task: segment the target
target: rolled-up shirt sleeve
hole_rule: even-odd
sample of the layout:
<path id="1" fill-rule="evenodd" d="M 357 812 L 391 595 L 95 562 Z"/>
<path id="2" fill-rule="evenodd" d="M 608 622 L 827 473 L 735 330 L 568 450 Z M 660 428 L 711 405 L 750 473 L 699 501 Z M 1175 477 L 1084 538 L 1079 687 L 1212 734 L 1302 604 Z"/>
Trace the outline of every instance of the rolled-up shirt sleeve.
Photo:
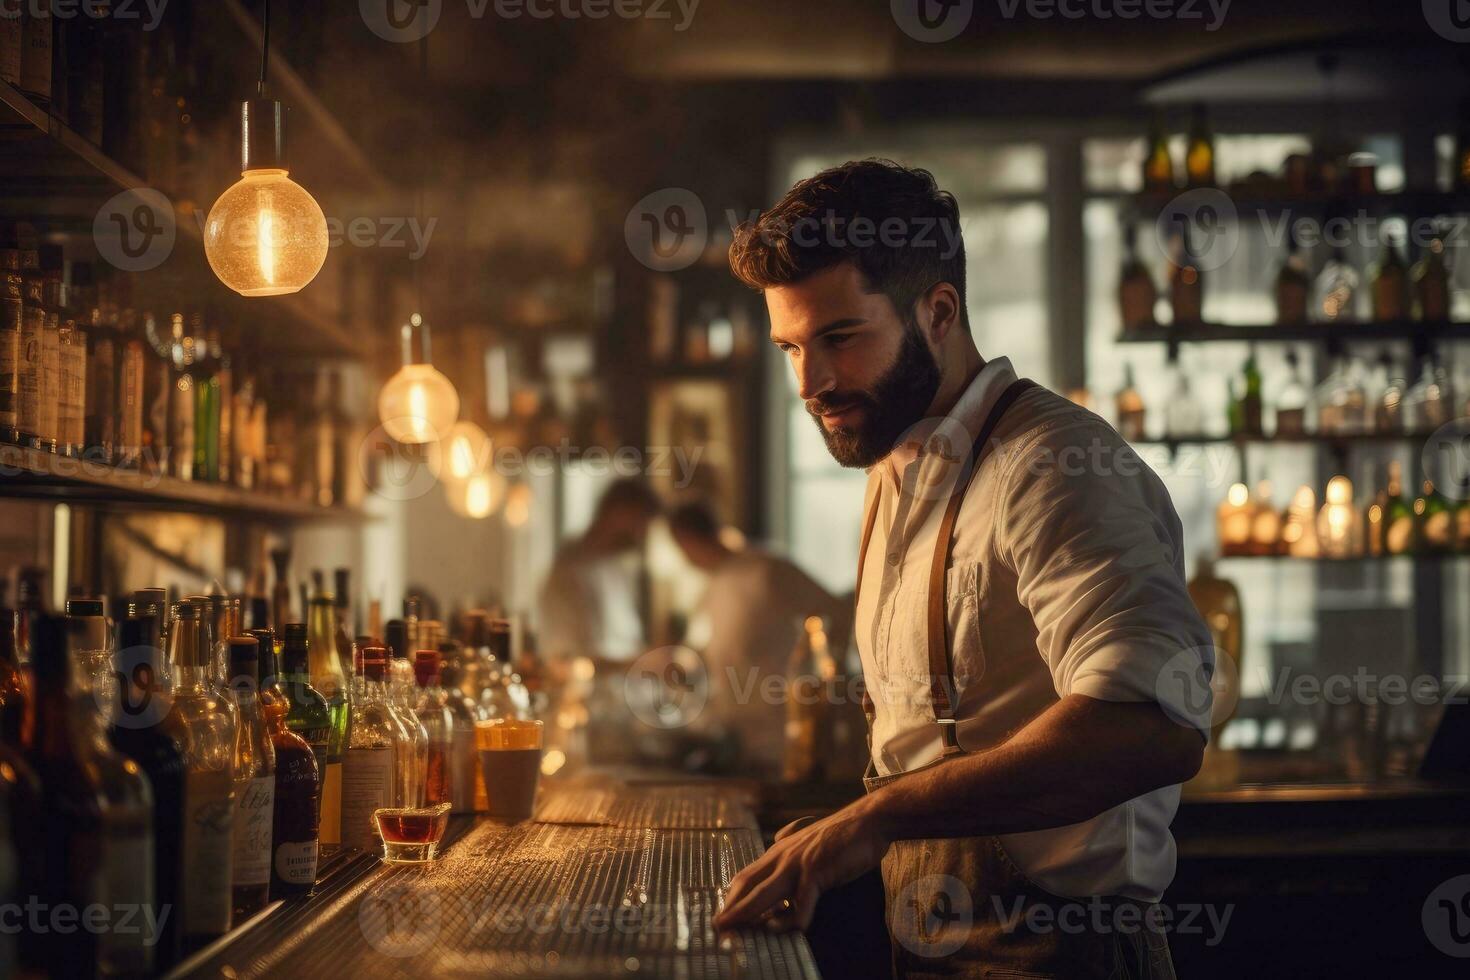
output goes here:
<path id="1" fill-rule="evenodd" d="M 1214 653 L 1210 634 L 1188 594 L 1183 576 L 1182 527 L 1162 482 L 1124 441 L 1098 417 L 1079 412 L 1077 417 L 1036 433 L 1007 458 L 997 530 L 1002 553 L 1015 569 L 1019 599 L 1032 616 L 1037 632 L 1038 651 L 1048 665 L 1058 695 L 1080 694 L 1104 701 L 1155 701 L 1174 719 L 1209 734 Z"/>

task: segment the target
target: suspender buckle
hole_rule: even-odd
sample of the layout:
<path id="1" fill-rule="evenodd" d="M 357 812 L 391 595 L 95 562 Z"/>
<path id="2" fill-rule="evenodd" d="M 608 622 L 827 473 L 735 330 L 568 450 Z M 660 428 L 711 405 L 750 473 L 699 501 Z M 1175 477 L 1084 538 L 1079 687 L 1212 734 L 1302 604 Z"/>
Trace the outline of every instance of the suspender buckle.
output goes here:
<path id="1" fill-rule="evenodd" d="M 943 745 L 943 754 L 947 756 L 963 752 L 958 742 L 956 718 L 941 718 L 936 720 L 939 726 Z"/>

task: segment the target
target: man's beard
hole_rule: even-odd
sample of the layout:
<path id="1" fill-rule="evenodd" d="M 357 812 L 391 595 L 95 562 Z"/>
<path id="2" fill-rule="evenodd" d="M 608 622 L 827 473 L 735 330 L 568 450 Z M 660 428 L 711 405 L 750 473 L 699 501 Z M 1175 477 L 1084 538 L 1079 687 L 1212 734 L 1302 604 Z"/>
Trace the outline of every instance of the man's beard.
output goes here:
<path id="1" fill-rule="evenodd" d="M 894 448 L 902 434 L 923 418 L 938 389 L 940 377 L 939 367 L 916 325 L 910 324 L 906 329 L 902 344 L 894 363 L 869 391 L 835 392 L 807 402 L 807 408 L 821 432 L 832 457 L 843 467 L 866 468 L 885 458 Z M 862 408 L 862 419 L 856 426 L 828 429 L 820 416 L 855 406 Z"/>

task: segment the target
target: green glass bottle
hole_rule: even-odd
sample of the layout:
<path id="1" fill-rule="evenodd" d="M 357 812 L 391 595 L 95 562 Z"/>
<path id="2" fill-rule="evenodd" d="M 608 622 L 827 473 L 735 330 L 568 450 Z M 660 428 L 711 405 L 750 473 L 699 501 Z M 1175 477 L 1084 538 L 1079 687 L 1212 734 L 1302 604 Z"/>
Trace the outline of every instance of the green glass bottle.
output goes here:
<path id="1" fill-rule="evenodd" d="M 1405 554 L 1414 550 L 1416 523 L 1413 506 L 1403 493 L 1401 464 L 1397 461 L 1391 461 L 1388 466 L 1388 481 L 1382 505 L 1383 510 L 1382 525 L 1382 553 L 1387 554 Z"/>
<path id="2" fill-rule="evenodd" d="M 299 623 L 287 623 L 284 628 L 284 641 L 282 645 L 282 683 L 289 700 L 287 727 L 309 745 L 316 760 L 318 773 L 324 777 L 327 770 L 333 722 L 326 699 L 312 686 L 310 669 L 306 625 Z M 322 794 L 318 793 L 318 812 Z"/>
<path id="3" fill-rule="evenodd" d="M 219 424 L 220 416 L 219 383 L 216 358 L 217 350 L 212 350 L 205 333 L 201 317 L 197 314 L 191 319 L 191 333 L 194 338 L 196 355 L 194 396 L 195 418 L 194 479 L 217 482 L 219 477 Z"/>
<path id="4" fill-rule="evenodd" d="M 1414 501 L 1414 510 L 1418 520 L 1418 541 L 1423 550 L 1430 553 L 1447 553 L 1453 551 L 1455 535 L 1454 518 L 1450 503 L 1445 496 L 1438 491 L 1432 481 L 1425 480 L 1422 485 L 1422 495 Z"/>
<path id="5" fill-rule="evenodd" d="M 335 640 L 334 613 L 335 597 L 330 593 L 319 591 L 309 599 L 308 642 L 311 680 L 326 701 L 331 719 L 331 730 L 323 781 L 320 841 L 324 845 L 341 843 L 342 767 L 347 749 L 350 729 L 350 710 L 347 676 L 342 667 Z"/>

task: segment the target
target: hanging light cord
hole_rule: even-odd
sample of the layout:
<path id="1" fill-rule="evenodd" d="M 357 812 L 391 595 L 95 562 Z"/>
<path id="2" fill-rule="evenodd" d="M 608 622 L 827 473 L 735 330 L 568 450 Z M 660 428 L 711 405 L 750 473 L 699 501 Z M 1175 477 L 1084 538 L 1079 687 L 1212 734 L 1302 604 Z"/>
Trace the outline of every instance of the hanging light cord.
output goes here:
<path id="1" fill-rule="evenodd" d="M 270 22 L 270 0 L 265 0 L 263 7 L 262 20 L 261 62 L 259 84 L 258 88 L 260 97 L 264 98 L 266 91 L 266 86 L 269 58 Z"/>
<path id="2" fill-rule="evenodd" d="M 417 306 L 420 317 L 425 321 L 419 328 L 424 363 L 430 363 L 429 333 L 424 312 L 424 300 L 421 265 L 424 255 L 414 261 L 413 272 Z M 423 227 L 427 170 L 426 139 L 420 138 L 418 150 L 418 177 L 415 198 L 416 219 L 419 227 Z M 419 67 L 421 91 L 421 98 L 426 98 L 428 85 L 428 37 L 426 33 L 420 40 L 419 53 Z"/>

